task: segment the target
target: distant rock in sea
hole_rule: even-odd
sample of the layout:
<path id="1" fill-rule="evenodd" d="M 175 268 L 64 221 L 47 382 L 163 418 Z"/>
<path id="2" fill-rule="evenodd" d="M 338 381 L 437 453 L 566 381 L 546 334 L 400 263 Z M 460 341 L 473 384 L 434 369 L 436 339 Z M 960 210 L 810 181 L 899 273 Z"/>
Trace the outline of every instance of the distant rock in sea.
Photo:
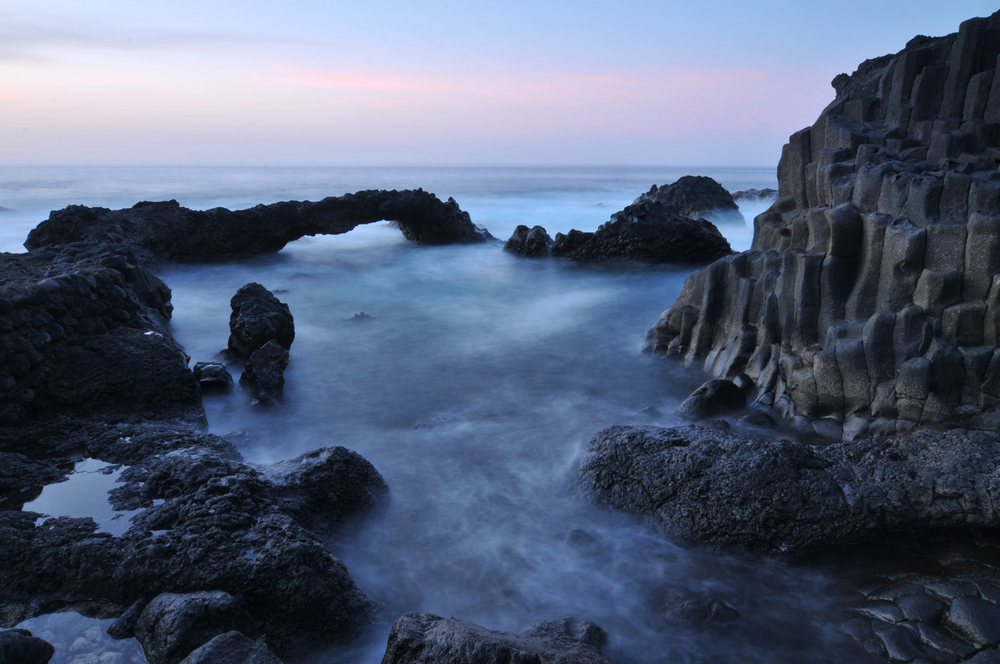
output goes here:
<path id="1" fill-rule="evenodd" d="M 716 223 L 737 223 L 744 224 L 745 220 L 731 194 L 719 183 L 711 177 L 703 176 L 683 176 L 672 184 L 660 186 L 653 185 L 650 190 L 637 198 L 633 204 L 640 204 L 646 202 L 653 202 L 676 205 L 680 215 L 695 219 L 704 218 Z"/>
<path id="2" fill-rule="evenodd" d="M 771 188 L 760 189 L 752 188 L 750 189 L 737 191 L 732 194 L 734 201 L 744 200 L 749 201 L 755 201 L 776 200 L 778 197 L 778 190 Z"/>

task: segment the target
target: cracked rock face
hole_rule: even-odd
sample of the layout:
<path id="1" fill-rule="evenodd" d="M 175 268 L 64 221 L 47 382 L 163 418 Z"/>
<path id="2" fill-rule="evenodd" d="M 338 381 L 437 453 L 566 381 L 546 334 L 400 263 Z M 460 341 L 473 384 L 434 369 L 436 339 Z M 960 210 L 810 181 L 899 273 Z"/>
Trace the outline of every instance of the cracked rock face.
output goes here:
<path id="1" fill-rule="evenodd" d="M 988 18 L 967 20 L 956 34 L 938 38 L 915 37 L 902 52 L 863 62 L 852 76 L 841 75 L 833 82 L 838 94 L 814 125 L 792 135 L 778 166 L 780 199 L 756 220 L 752 250 L 720 260 L 690 276 L 680 297 L 647 334 L 650 348 L 700 365 L 717 378 L 747 373 L 755 382 L 754 400 L 782 417 L 807 422 L 825 420 L 816 432 L 848 440 L 859 436 L 902 433 L 919 424 L 967 421 L 1000 405 L 1000 131 L 1000 12 Z"/>
<path id="2" fill-rule="evenodd" d="M 600 431 L 590 442 L 580 470 L 579 484 L 594 501 L 639 515 L 670 536 L 723 548 L 791 558 L 839 549 L 886 537 L 921 539 L 975 530 L 1000 528 L 1000 515 L 994 506 L 1000 503 L 1000 436 L 989 432 L 957 430 L 942 432 L 924 430 L 901 438 L 865 439 L 819 447 L 788 441 L 760 440 L 693 426 L 670 429 L 617 426 Z"/>

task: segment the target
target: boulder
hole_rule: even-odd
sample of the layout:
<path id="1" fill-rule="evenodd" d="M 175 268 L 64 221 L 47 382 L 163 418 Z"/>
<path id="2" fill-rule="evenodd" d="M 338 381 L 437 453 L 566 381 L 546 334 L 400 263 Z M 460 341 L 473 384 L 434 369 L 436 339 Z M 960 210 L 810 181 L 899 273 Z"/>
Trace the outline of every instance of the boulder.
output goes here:
<path id="1" fill-rule="evenodd" d="M 745 407 L 746 400 L 744 391 L 732 381 L 724 379 L 713 379 L 705 383 L 697 389 L 678 406 L 677 411 L 683 417 L 696 420 L 709 419 L 733 413 Z"/>
<path id="2" fill-rule="evenodd" d="M 381 663 L 386 664 L 505 664 L 513 662 L 536 662 L 540 664 L 573 664 L 608 663 L 612 661 L 600 653 L 593 644 L 600 629 L 568 618 L 561 626 L 550 623 L 533 624 L 517 635 L 488 630 L 477 625 L 457 619 L 445 619 L 428 613 L 407 613 L 394 624 L 389 634 L 388 647 Z"/>
<path id="3" fill-rule="evenodd" d="M 733 196 L 713 178 L 705 176 L 684 176 L 671 184 L 658 187 L 654 184 L 651 189 L 635 200 L 633 204 L 652 202 L 676 206 L 680 215 L 694 219 L 705 218 L 720 223 L 745 223 Z"/>
<path id="4" fill-rule="evenodd" d="M 284 349 L 289 350 L 294 339 L 294 325 L 293 318 L 287 305 L 279 301 L 270 291 L 256 283 L 249 283 L 239 289 L 231 300 L 230 333 L 228 344 L 228 351 L 231 357 L 242 362 L 247 362 L 252 354 L 270 341 L 274 341 Z"/>
<path id="5" fill-rule="evenodd" d="M 47 642 L 32 635 L 30 631 L 23 629 L 11 629 L 7 630 L 0 630 L 0 662 L 7 664 L 45 664 L 49 662 L 54 653 L 54 647 Z"/>
<path id="6" fill-rule="evenodd" d="M 197 362 L 193 368 L 193 372 L 203 394 L 206 393 L 218 392 L 225 393 L 231 392 L 234 386 L 234 382 L 231 375 L 223 363 L 216 362 Z"/>
<path id="7" fill-rule="evenodd" d="M 29 234 L 24 246 L 30 251 L 74 243 L 91 243 L 109 238 L 119 239 L 146 263 L 165 261 L 186 262 L 224 261 L 278 251 L 288 243 L 307 235 L 346 233 L 359 225 L 382 221 L 394 221 L 408 239 L 417 243 L 432 245 L 482 242 L 493 238 L 488 232 L 474 225 L 469 217 L 451 197 L 445 203 L 431 193 L 418 189 L 401 191 L 367 190 L 312 202 L 287 201 L 234 211 L 219 207 L 203 211 L 184 208 L 175 201 L 138 203 L 131 208 L 113 210 L 75 205 L 54 212 Z"/>
<path id="8" fill-rule="evenodd" d="M 733 201 L 739 201 L 744 200 L 750 202 L 760 202 L 768 200 L 776 200 L 778 197 L 778 190 L 771 188 L 764 188 L 762 189 L 752 188 L 750 189 L 737 191 L 732 193 Z"/>
<path id="9" fill-rule="evenodd" d="M 283 391 L 284 380 L 283 373 L 289 361 L 289 352 L 275 340 L 271 340 L 251 354 L 241 377 L 241 382 L 249 385 L 255 405 L 268 406 L 274 405 L 279 401 Z"/>
<path id="10" fill-rule="evenodd" d="M 1000 434 L 961 430 L 942 431 L 922 430 L 909 435 L 882 439 L 863 439 L 823 446 L 778 440 L 761 440 L 693 426 L 670 429 L 616 426 L 601 431 L 591 440 L 580 470 L 579 484 L 593 500 L 643 517 L 670 536 L 723 548 L 790 558 L 832 551 L 875 540 L 925 540 L 931 537 L 1000 529 L 1000 517 L 992 507 L 1000 497 Z"/>
<path id="11" fill-rule="evenodd" d="M 250 639 L 238 631 L 231 631 L 216 637 L 194 650 L 180 664 L 281 664 L 281 660 L 276 656 L 263 644 Z"/>
<path id="12" fill-rule="evenodd" d="M 567 235 L 557 234 L 550 255 L 582 261 L 615 260 L 627 260 L 654 263 L 702 263 L 714 260 L 732 253 L 729 243 L 712 223 L 703 219 L 695 220 L 681 215 L 675 205 L 642 200 L 615 214 L 593 234 L 572 230 Z"/>
<path id="13" fill-rule="evenodd" d="M 217 636 L 233 631 L 247 632 L 253 628 L 242 600 L 222 591 L 207 591 L 182 594 L 164 593 L 153 599 L 145 608 L 139 617 L 134 631 L 135 637 L 142 646 L 150 664 L 177 664 L 193 651 Z"/>
<path id="14" fill-rule="evenodd" d="M 504 246 L 504 250 L 526 257 L 544 257 L 549 255 L 553 241 L 544 228 L 537 225 L 530 229 L 524 225 L 519 225 Z"/>

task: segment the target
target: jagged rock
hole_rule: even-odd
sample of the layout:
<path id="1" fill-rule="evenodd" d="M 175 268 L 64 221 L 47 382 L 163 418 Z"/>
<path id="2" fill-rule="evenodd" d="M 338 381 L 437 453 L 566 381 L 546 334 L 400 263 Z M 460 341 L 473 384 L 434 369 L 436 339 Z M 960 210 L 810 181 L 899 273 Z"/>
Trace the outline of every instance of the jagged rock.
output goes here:
<path id="1" fill-rule="evenodd" d="M 131 519 L 132 527 L 119 537 L 95 532 L 96 524 L 90 519 L 56 518 L 36 528 L 37 513 L 0 510 L 0 613 L 8 606 L 29 607 L 29 615 L 47 605 L 64 606 L 95 598 L 121 607 L 156 595 L 202 589 L 221 589 L 244 600 L 247 611 L 278 653 L 282 655 L 351 642 L 373 626 L 381 608 L 357 588 L 341 562 L 332 556 L 318 535 L 301 527 L 297 513 L 304 504 L 318 508 L 339 525 L 373 505 L 372 496 L 385 495 L 385 482 L 365 460 L 343 450 L 317 451 L 317 459 L 342 459 L 344 464 L 282 469 L 279 482 L 270 481 L 263 470 L 243 464 L 233 445 L 205 433 L 179 431 L 173 423 L 108 426 L 99 422 L 85 426 L 67 422 L 67 429 L 29 430 L 23 434 L 41 449 L 58 449 L 61 444 L 94 458 L 128 465 L 110 499 L 115 510 L 142 510 Z M 317 486 L 323 479 L 335 485 Z M 295 496 L 299 486 L 305 495 Z"/>
<path id="2" fill-rule="evenodd" d="M 505 244 L 504 249 L 513 253 L 527 257 L 544 257 L 549 255 L 553 241 L 544 228 L 536 225 L 530 229 L 524 225 L 518 225 L 512 235 Z"/>
<path id="3" fill-rule="evenodd" d="M 207 591 L 194 593 L 180 594 L 164 593 L 153 599 L 142 612 L 135 627 L 135 637 L 141 644 L 150 664 L 177 664 L 195 650 L 217 636 L 233 631 L 248 632 L 252 627 L 250 619 L 241 600 L 221 591 Z"/>
<path id="4" fill-rule="evenodd" d="M 118 420 L 139 420 L 157 417 L 174 417 L 197 423 L 205 423 L 197 382 L 187 366 L 188 359 L 169 334 L 168 323 L 171 311 L 170 290 L 128 251 L 109 243 L 46 248 L 27 254 L 0 254 L 0 430 L 61 416 L 95 416 L 103 414 Z"/>
<path id="5" fill-rule="evenodd" d="M 475 226 L 452 198 L 444 203 L 433 194 L 419 189 L 399 191 L 367 190 L 314 202 L 287 201 L 235 211 L 219 208 L 202 211 L 180 207 L 176 201 L 139 203 L 131 208 L 118 210 L 72 206 L 54 212 L 29 234 L 24 246 L 30 251 L 77 242 L 92 242 L 110 237 L 120 239 L 145 262 L 166 261 L 189 262 L 221 261 L 281 250 L 287 243 L 308 235 L 345 233 L 359 225 L 381 221 L 394 221 L 408 239 L 421 244 L 473 243 L 492 239 L 488 232 Z"/>
<path id="6" fill-rule="evenodd" d="M 269 342 L 274 341 L 287 351 L 294 340 L 294 322 L 288 306 L 280 301 L 269 291 L 258 283 L 249 283 L 240 288 L 231 300 L 230 333 L 228 344 L 228 352 L 236 360 L 247 362 L 253 353 Z"/>
<path id="7" fill-rule="evenodd" d="M 679 298 L 647 334 L 649 349 L 703 366 L 710 375 L 721 378 L 745 372 L 754 382 L 749 399 L 779 418 L 814 420 L 825 433 L 851 437 L 907 430 L 917 424 L 986 422 L 977 414 L 1000 409 L 991 375 L 966 371 L 957 358 L 1000 343 L 1000 285 L 993 282 L 1000 269 L 1000 133 L 988 118 L 997 83 L 1000 12 L 990 17 L 967 20 L 953 36 L 913 39 L 902 52 L 866 61 L 852 74 L 835 78 L 836 97 L 812 126 L 790 136 L 778 165 L 779 199 L 754 221 L 753 247 L 739 256 L 726 257 L 689 277 Z M 927 379 L 920 359 L 933 365 Z"/>
<path id="8" fill-rule="evenodd" d="M 733 196 L 714 179 L 706 176 L 683 176 L 674 183 L 660 187 L 653 185 L 651 189 L 636 199 L 634 205 L 651 202 L 677 206 L 679 215 L 696 219 L 703 218 L 720 223 L 745 223 Z"/>
<path id="9" fill-rule="evenodd" d="M 550 255 L 584 261 L 619 259 L 656 263 L 691 263 L 706 262 L 732 253 L 729 243 L 712 223 L 703 219 L 695 220 L 680 215 L 675 205 L 644 201 L 629 206 L 614 215 L 593 234 L 572 230 L 567 234 L 557 234 Z"/>
<path id="10" fill-rule="evenodd" d="M 123 639 L 132 638 L 135 633 L 135 629 L 139 619 L 148 602 L 145 598 L 136 601 L 109 626 L 106 633 L 116 639 Z"/>
<path id="11" fill-rule="evenodd" d="M 197 362 L 193 368 L 194 375 L 203 393 L 210 392 L 222 392 L 224 393 L 232 391 L 234 384 L 233 378 L 223 363 L 215 362 Z"/>
<path id="12" fill-rule="evenodd" d="M 280 660 L 264 645 L 250 639 L 238 631 L 232 631 L 217 636 L 193 651 L 183 660 L 180 664 L 281 664 Z"/>
<path id="13" fill-rule="evenodd" d="M 477 625 L 456 619 L 445 619 L 428 613 L 407 613 L 394 624 L 390 634 L 383 664 L 466 664 L 473 661 L 479 664 L 503 664 L 511 662 L 537 662 L 541 664 L 574 664 L 607 663 L 612 661 L 600 653 L 593 643 L 601 631 L 590 623 L 570 619 L 530 625 L 518 635 L 488 630 Z"/>
<path id="14" fill-rule="evenodd" d="M 746 406 L 745 395 L 742 389 L 732 381 L 723 379 L 715 379 L 707 382 L 698 388 L 678 406 L 677 412 L 684 417 L 697 420 L 713 418 L 733 413 Z"/>
<path id="15" fill-rule="evenodd" d="M 289 361 L 289 352 L 275 340 L 271 340 L 251 354 L 241 378 L 241 383 L 248 384 L 256 404 L 266 406 L 274 405 L 279 401 L 283 391 L 284 380 L 283 373 Z"/>
<path id="16" fill-rule="evenodd" d="M 22 629 L 12 629 L 8 630 L 0 630 L 0 662 L 7 664 L 45 664 L 49 662 L 54 653 L 54 647 L 45 641 L 32 635 L 30 631 Z"/>
<path id="17" fill-rule="evenodd" d="M 821 446 L 785 441 L 761 440 L 693 426 L 672 429 L 616 426 L 600 431 L 590 442 L 580 470 L 580 485 L 593 500 L 639 515 L 671 536 L 724 548 L 793 557 L 851 546 L 866 541 L 920 539 L 1000 528 L 1000 518 L 992 506 L 1000 497 L 1000 437 L 996 433 L 956 430 L 942 432 L 927 430 L 896 438 L 866 439 Z"/>

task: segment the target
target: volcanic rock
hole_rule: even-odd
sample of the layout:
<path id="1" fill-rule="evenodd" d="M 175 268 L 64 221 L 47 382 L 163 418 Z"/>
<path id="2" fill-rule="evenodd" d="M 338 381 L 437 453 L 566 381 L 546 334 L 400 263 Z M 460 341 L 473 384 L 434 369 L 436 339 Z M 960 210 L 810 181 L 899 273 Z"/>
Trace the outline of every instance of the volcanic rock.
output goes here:
<path id="1" fill-rule="evenodd" d="M 231 631 L 249 631 L 252 627 L 249 617 L 241 600 L 221 591 L 211 591 L 183 594 L 164 593 L 153 599 L 145 608 L 139 618 L 135 628 L 135 637 L 142 645 L 149 664 L 177 664 L 190 653 L 215 637 Z"/>
<path id="2" fill-rule="evenodd" d="M 195 650 L 183 660 L 180 664 L 281 664 L 280 660 L 264 645 L 248 638 L 238 631 L 232 631 L 218 636 Z"/>
<path id="3" fill-rule="evenodd" d="M 284 382 L 283 373 L 289 361 L 289 352 L 275 340 L 271 340 L 251 354 L 241 378 L 241 382 L 249 385 L 256 405 L 267 406 L 277 404 L 282 394 Z"/>
<path id="4" fill-rule="evenodd" d="M 658 187 L 654 184 L 649 191 L 643 194 L 634 201 L 633 205 L 652 202 L 676 206 L 680 215 L 695 219 L 708 219 L 717 223 L 745 223 L 733 196 L 713 178 L 705 176 L 683 176 L 674 183 Z"/>
<path id="5" fill-rule="evenodd" d="M 957 34 L 912 40 L 902 52 L 866 61 L 852 74 L 835 78 L 836 97 L 812 126 L 795 133 L 784 147 L 778 169 L 780 199 L 756 219 L 751 250 L 723 258 L 689 277 L 679 298 L 647 334 L 649 348 L 701 366 L 713 377 L 723 378 L 745 373 L 755 382 L 750 397 L 758 407 L 786 420 L 816 422 L 815 433 L 848 439 L 868 435 L 893 435 L 927 424 L 965 425 L 988 421 L 979 415 L 1000 411 L 1000 231 L 1000 109 L 1000 66 L 1000 13 L 962 23 Z"/>
<path id="6" fill-rule="evenodd" d="M 641 516 L 668 535 L 728 549 L 790 557 L 835 550 L 873 540 L 922 540 L 940 535 L 1000 529 L 1000 517 L 993 506 L 1000 496 L 1000 434 L 978 431 L 921 431 L 906 436 L 878 439 L 864 439 L 822 446 L 779 440 L 761 440 L 693 426 L 670 429 L 616 426 L 602 430 L 591 440 L 580 470 L 580 485 L 593 500 Z"/>
<path id="7" fill-rule="evenodd" d="M 193 372 L 195 377 L 198 382 L 203 394 L 207 392 L 230 392 L 234 386 L 234 382 L 231 375 L 223 363 L 216 362 L 199 362 L 194 365 Z"/>
<path id="8" fill-rule="evenodd" d="M 549 255 L 553 243 L 552 239 L 543 227 L 537 225 L 530 229 L 524 225 L 518 225 L 512 235 L 504 245 L 504 250 L 526 257 L 544 257 Z"/>
<path id="9" fill-rule="evenodd" d="M 732 253 L 729 243 L 712 223 L 703 219 L 695 220 L 680 215 L 676 206 L 643 200 L 615 214 L 593 234 L 572 230 L 567 234 L 557 233 L 550 255 L 584 261 L 611 260 L 629 260 L 653 263 L 704 263 Z"/>
<path id="10" fill-rule="evenodd" d="M 433 194 L 419 189 L 399 191 L 368 190 L 313 202 L 288 201 L 233 211 L 220 207 L 204 211 L 184 208 L 175 201 L 138 203 L 131 208 L 115 210 L 74 205 L 54 212 L 29 234 L 24 246 L 32 252 L 44 247 L 62 246 L 76 242 L 92 243 L 112 238 L 128 247 L 146 263 L 163 261 L 192 262 L 222 261 L 278 251 L 288 243 L 307 235 L 346 233 L 359 225 L 381 221 L 394 221 L 410 241 L 430 245 L 481 242 L 492 238 L 487 231 L 476 227 L 453 199 L 443 202 Z"/>
<path id="11" fill-rule="evenodd" d="M 32 636 L 30 631 L 22 629 L 0 630 L 0 662 L 12 664 L 47 664 L 54 653 L 54 647 L 42 639 Z"/>
<path id="12" fill-rule="evenodd" d="M 684 417 L 691 419 L 708 419 L 732 413 L 745 407 L 745 395 L 742 389 L 732 381 L 723 379 L 714 379 L 703 384 L 678 406 L 677 412 Z"/>
<path id="13" fill-rule="evenodd" d="M 294 322 L 288 306 L 283 303 L 262 285 L 255 283 L 248 283 L 239 289 L 231 300 L 230 333 L 228 344 L 228 351 L 231 357 L 242 362 L 247 362 L 253 353 L 269 342 L 274 341 L 288 351 L 294 339 Z"/>
<path id="14" fill-rule="evenodd" d="M 394 624 L 390 633 L 383 664 L 466 664 L 473 661 L 479 664 L 504 664 L 512 662 L 537 662 L 541 664 L 573 664 L 608 663 L 612 661 L 600 653 L 594 643 L 602 641 L 600 629 L 588 623 L 571 619 L 556 621 L 559 625 L 537 623 L 529 626 L 518 635 L 488 630 L 477 625 L 456 619 L 446 619 L 426 613 L 407 613 Z"/>

